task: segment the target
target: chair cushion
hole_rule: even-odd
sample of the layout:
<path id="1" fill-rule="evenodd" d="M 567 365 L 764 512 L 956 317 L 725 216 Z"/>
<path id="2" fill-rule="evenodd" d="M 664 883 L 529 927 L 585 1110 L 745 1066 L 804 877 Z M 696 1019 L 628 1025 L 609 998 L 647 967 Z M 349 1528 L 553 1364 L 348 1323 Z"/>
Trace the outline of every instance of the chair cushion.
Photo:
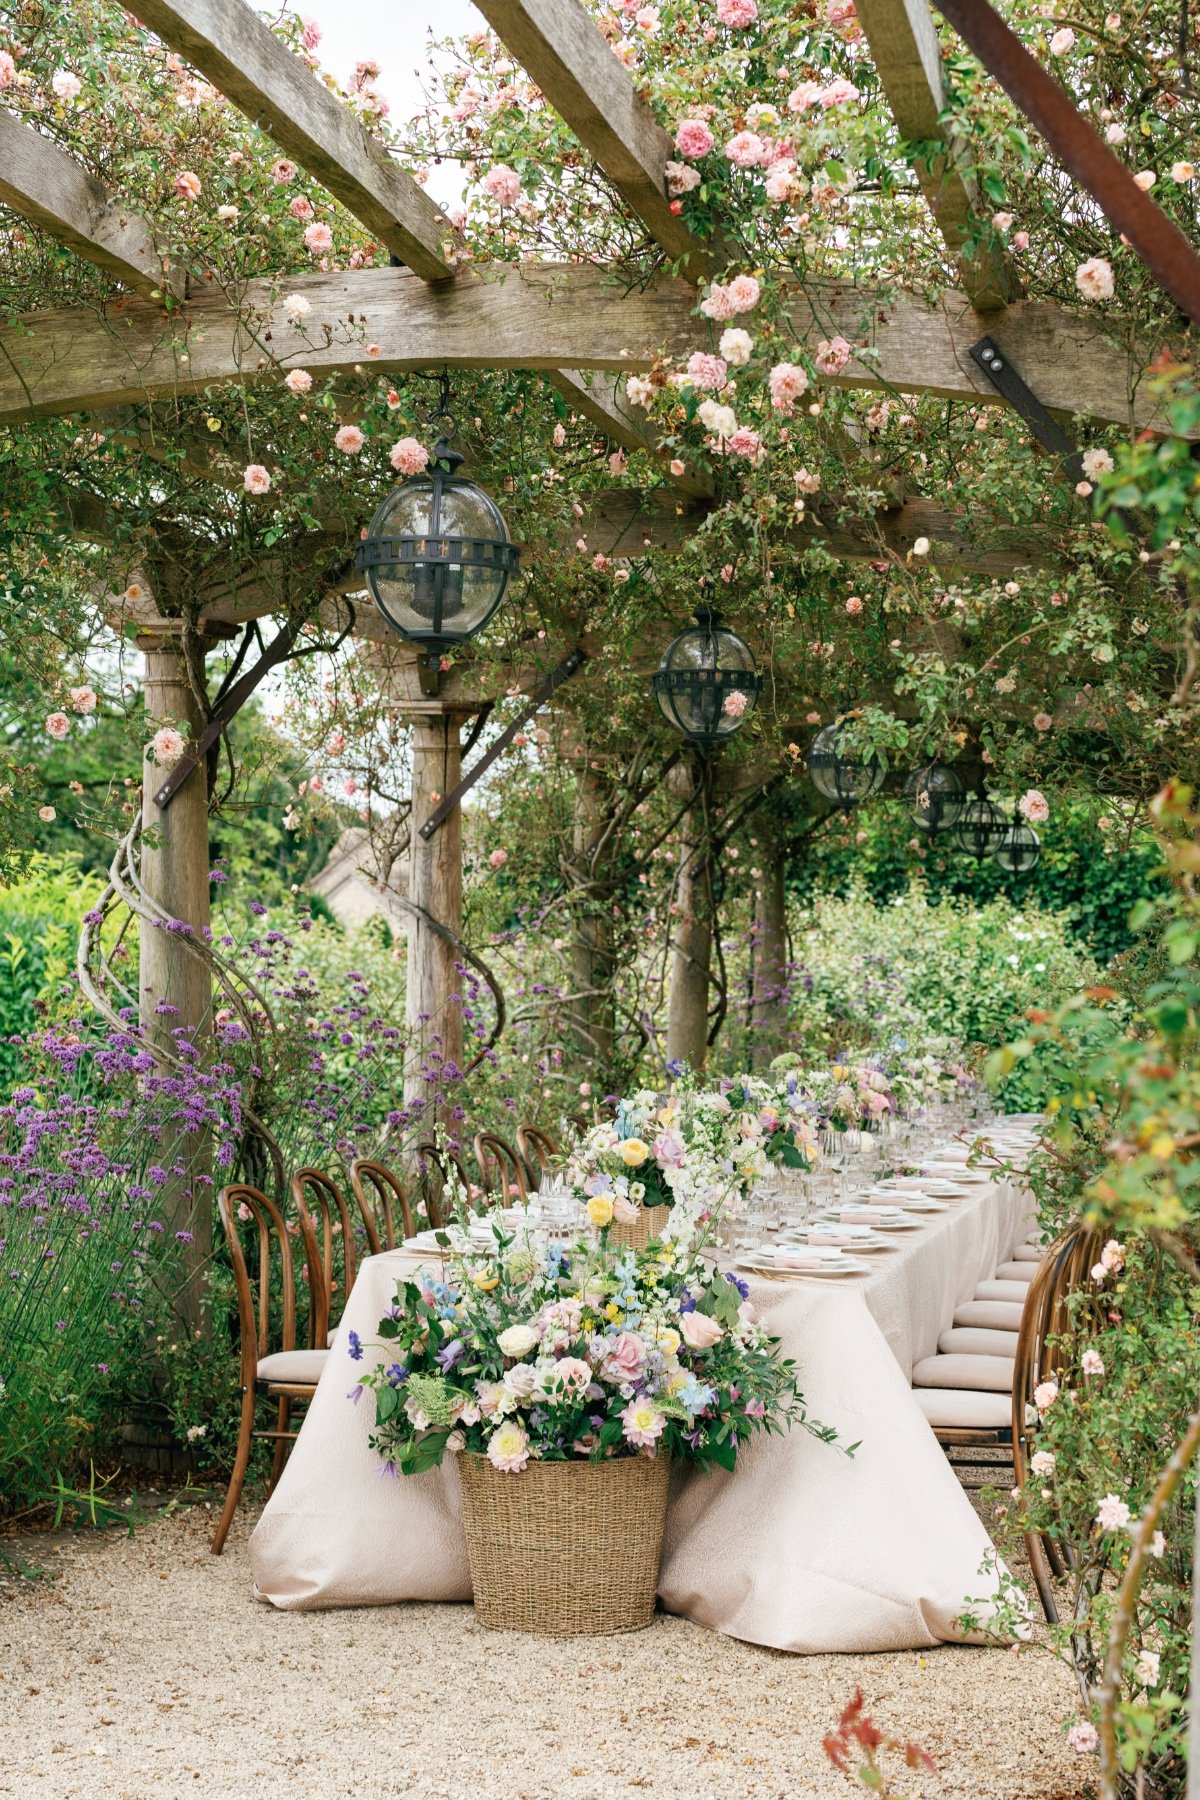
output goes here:
<path id="1" fill-rule="evenodd" d="M 976 1327 L 1017 1332 L 1020 1326 L 1023 1306 L 1005 1301 L 972 1300 L 961 1304 L 953 1315 L 953 1326 Z"/>
<path id="2" fill-rule="evenodd" d="M 1011 1393 L 1015 1369 L 1012 1357 L 951 1353 L 932 1356 L 917 1362 L 912 1371 L 913 1388 L 938 1387 Z"/>
<path id="3" fill-rule="evenodd" d="M 329 1352 L 323 1349 L 306 1349 L 272 1353 L 257 1362 L 257 1380 L 270 1382 L 316 1385 L 325 1366 Z"/>
<path id="4" fill-rule="evenodd" d="M 1008 1394 L 958 1389 L 924 1388 L 913 1390 L 913 1396 L 932 1427 L 967 1429 L 995 1430 L 1011 1426 L 1011 1398 Z"/>
<path id="5" fill-rule="evenodd" d="M 1027 1283 L 993 1280 L 982 1281 L 975 1287 L 974 1298 L 978 1301 L 1001 1301 L 1012 1302 L 1023 1306 L 1027 1293 Z"/>
<path id="6" fill-rule="evenodd" d="M 995 1272 L 994 1279 L 1001 1281 L 1010 1281 L 1028 1284 L 1034 1279 L 1039 1265 L 1031 1262 L 1012 1261 L 1000 1264 Z"/>
<path id="7" fill-rule="evenodd" d="M 1014 1260 L 1021 1263 L 1038 1264 L 1043 1260 L 1044 1250 L 1035 1244 L 1027 1243 L 1016 1246 L 1013 1253 Z"/>
<path id="8" fill-rule="evenodd" d="M 1008 1331 L 978 1327 L 961 1327 L 950 1329 L 942 1333 L 938 1341 L 938 1350 L 945 1354 L 987 1355 L 1008 1358 L 1014 1358 L 1018 1334 L 1014 1331 Z"/>

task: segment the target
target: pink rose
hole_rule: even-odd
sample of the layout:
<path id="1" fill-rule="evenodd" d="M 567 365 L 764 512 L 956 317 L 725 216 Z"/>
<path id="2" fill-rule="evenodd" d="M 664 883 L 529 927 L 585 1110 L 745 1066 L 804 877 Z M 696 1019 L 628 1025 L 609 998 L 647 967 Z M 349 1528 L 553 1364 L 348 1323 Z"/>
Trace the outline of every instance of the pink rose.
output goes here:
<path id="1" fill-rule="evenodd" d="M 847 366 L 852 354 L 852 345 L 843 337 L 839 335 L 830 340 L 823 340 L 819 343 L 815 359 L 818 370 L 826 376 L 837 375 Z"/>
<path id="2" fill-rule="evenodd" d="M 747 426 L 739 426 L 725 441 L 725 449 L 728 454 L 746 458 L 751 461 L 757 461 L 763 452 L 762 440 L 758 432 Z"/>
<path id="3" fill-rule="evenodd" d="M 757 0 L 717 0 L 717 16 L 719 23 L 731 29 L 744 29 L 753 23 L 758 15 Z"/>
<path id="4" fill-rule="evenodd" d="M 184 739 L 178 731 L 170 727 L 162 727 L 151 740 L 151 750 L 156 762 L 176 761 L 182 754 L 184 749 Z"/>
<path id="5" fill-rule="evenodd" d="M 723 1329 L 714 1318 L 695 1310 L 679 1314 L 679 1327 L 685 1343 L 692 1349 L 707 1349 L 719 1342 L 724 1334 Z"/>
<path id="6" fill-rule="evenodd" d="M 732 317 L 735 310 L 731 302 L 728 288 L 719 283 L 713 283 L 708 294 L 702 303 L 700 310 L 707 317 L 718 322 L 722 322 Z"/>
<path id="7" fill-rule="evenodd" d="M 723 712 L 728 716 L 734 719 L 740 719 L 746 711 L 748 704 L 747 694 L 739 690 L 731 690 L 725 697 L 723 704 Z"/>
<path id="8" fill-rule="evenodd" d="M 294 180 L 298 172 L 297 165 L 289 159 L 280 158 L 271 167 L 270 174 L 271 180 L 278 185 L 286 184 Z"/>
<path id="9" fill-rule="evenodd" d="M 735 277 L 728 285 L 727 292 L 729 304 L 733 313 L 738 314 L 750 311 L 757 305 L 760 295 L 760 284 L 753 276 L 743 274 Z"/>
<path id="10" fill-rule="evenodd" d="M 623 1195 L 618 1195 L 614 1198 L 613 1209 L 613 1217 L 615 1222 L 626 1225 L 634 1224 L 639 1216 L 639 1207 Z"/>
<path id="11" fill-rule="evenodd" d="M 559 1359 L 553 1369 L 549 1371 L 547 1384 L 553 1389 L 572 1395 L 583 1392 L 592 1382 L 592 1369 L 586 1361 L 570 1356 Z"/>
<path id="12" fill-rule="evenodd" d="M 1082 1721 L 1073 1725 L 1067 1735 L 1067 1742 L 1073 1750 L 1080 1754 L 1090 1754 L 1098 1748 L 1099 1739 L 1097 1728 L 1089 1721 Z"/>
<path id="13" fill-rule="evenodd" d="M 389 458 L 391 465 L 397 472 L 407 476 L 419 475 L 427 466 L 430 460 L 429 453 L 418 440 L 410 436 L 401 439 L 392 448 Z"/>
<path id="14" fill-rule="evenodd" d="M 70 727 L 70 722 L 66 714 L 60 711 L 56 711 L 47 716 L 45 723 L 45 729 L 52 738 L 58 741 L 63 741 L 69 735 Z"/>
<path id="15" fill-rule="evenodd" d="M 1106 259 L 1094 256 L 1078 266 L 1075 275 L 1076 288 L 1086 300 L 1105 301 L 1113 297 L 1115 285 L 1112 267 Z"/>
<path id="16" fill-rule="evenodd" d="M 775 410 L 789 417 L 793 413 L 795 404 L 808 389 L 809 381 L 807 373 L 801 366 L 789 363 L 781 363 L 772 368 L 768 378 L 772 405 Z"/>
<path id="17" fill-rule="evenodd" d="M 854 84 L 843 78 L 837 78 L 816 96 L 818 104 L 825 109 L 856 100 L 860 97 L 860 91 Z"/>
<path id="18" fill-rule="evenodd" d="M 846 613 L 852 616 L 856 616 L 862 612 L 863 608 L 863 603 L 861 597 L 854 595 L 848 597 L 845 603 L 845 609 Z"/>
<path id="19" fill-rule="evenodd" d="M 737 167 L 747 169 L 762 165 L 764 157 L 764 141 L 758 134 L 748 131 L 743 131 L 735 135 L 725 146 L 725 157 Z"/>
<path id="20" fill-rule="evenodd" d="M 619 1385 L 638 1381 L 644 1370 L 646 1361 L 646 1349 L 641 1339 L 634 1333 L 622 1332 L 613 1341 L 605 1358 L 602 1371 L 607 1378 Z"/>
<path id="21" fill-rule="evenodd" d="M 1031 789 L 1024 794 L 1019 803 L 1019 809 L 1023 817 L 1028 821 L 1035 824 L 1045 822 L 1049 817 L 1050 808 L 1043 794 L 1038 790 Z"/>
<path id="22" fill-rule="evenodd" d="M 352 424 L 347 424 L 340 427 L 335 436 L 334 442 L 337 449 L 345 455 L 357 455 L 363 448 L 365 441 L 364 435 L 360 428 Z"/>
<path id="23" fill-rule="evenodd" d="M 491 852 L 488 859 L 491 867 L 494 869 L 500 869 L 508 860 L 508 851 L 502 848 L 497 848 Z"/>
<path id="24" fill-rule="evenodd" d="M 696 351 L 688 358 L 687 373 L 694 387 L 706 390 L 719 390 L 725 386 L 728 373 L 726 364 L 722 358 L 703 351 Z"/>
<path id="25" fill-rule="evenodd" d="M 303 221 L 311 220 L 314 216 L 314 208 L 307 196 L 301 194 L 296 196 L 290 201 L 288 209 L 291 216 L 298 220 Z"/>
<path id="26" fill-rule="evenodd" d="M 294 396 L 306 394 L 312 389 L 313 379 L 308 371 L 301 369 L 293 369 L 285 379 L 285 385 Z"/>
<path id="27" fill-rule="evenodd" d="M 333 238 L 331 228 L 325 222 L 317 221 L 307 226 L 304 235 L 304 244 L 313 254 L 324 254 L 332 248 Z"/>
<path id="28" fill-rule="evenodd" d="M 521 185 L 520 178 L 514 170 L 506 165 L 500 164 L 490 169 L 483 179 L 482 185 L 487 193 L 503 207 L 513 207 L 519 199 L 521 194 Z"/>
<path id="29" fill-rule="evenodd" d="M 95 690 L 89 685 L 69 689 L 69 697 L 73 712 L 80 714 L 90 714 L 95 711 L 97 704 L 97 696 Z"/>
<path id="30" fill-rule="evenodd" d="M 301 20 L 303 45 L 306 50 L 311 51 L 315 50 L 321 41 L 322 31 L 317 21 L 310 17 L 302 16 Z"/>
<path id="31" fill-rule="evenodd" d="M 202 190 L 202 185 L 200 179 L 193 171 L 183 170 L 174 179 L 174 193 L 187 203 L 198 199 Z"/>
<path id="32" fill-rule="evenodd" d="M 5 50 L 0 50 L 0 90 L 4 90 L 12 85 L 16 77 L 16 65 L 11 53 Z"/>
<path id="33" fill-rule="evenodd" d="M 691 118 L 682 120 L 676 131 L 675 147 L 679 155 L 687 161 L 692 162 L 699 160 L 710 153 L 714 143 L 713 135 L 708 126 L 702 119 Z"/>
<path id="34" fill-rule="evenodd" d="M 271 476 L 264 466 L 257 464 L 249 464 L 244 471 L 244 488 L 247 493 L 258 496 L 265 495 L 271 489 Z"/>

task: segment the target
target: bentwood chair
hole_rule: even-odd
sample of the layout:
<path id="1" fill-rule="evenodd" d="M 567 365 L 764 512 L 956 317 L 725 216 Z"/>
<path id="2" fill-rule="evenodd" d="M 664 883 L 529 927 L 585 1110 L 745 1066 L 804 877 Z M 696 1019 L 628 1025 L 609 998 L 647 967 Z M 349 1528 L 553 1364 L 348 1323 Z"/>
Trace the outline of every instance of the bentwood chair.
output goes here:
<path id="1" fill-rule="evenodd" d="M 516 1142 L 518 1151 L 522 1158 L 532 1185 L 539 1185 L 542 1176 L 551 1174 L 562 1161 L 562 1152 L 559 1146 L 549 1134 L 532 1123 L 524 1122 L 517 1127 Z"/>
<path id="2" fill-rule="evenodd" d="M 505 1140 L 495 1133 L 479 1132 L 474 1137 L 474 1150 L 484 1191 L 489 1194 L 499 1188 L 504 1206 L 510 1205 L 517 1199 L 524 1201 L 528 1199 L 529 1185 L 524 1163 L 518 1154 Z"/>
<path id="3" fill-rule="evenodd" d="M 356 1272 L 355 1225 L 353 1213 L 337 1184 L 322 1172 L 312 1167 L 306 1167 L 294 1172 L 289 1186 L 298 1217 L 307 1215 L 318 1245 L 322 1269 L 326 1335 L 317 1337 L 317 1343 L 328 1343 L 353 1288 Z"/>
<path id="4" fill-rule="evenodd" d="M 420 1195 L 432 1227 L 441 1228 L 453 1209 L 446 1197 L 457 1187 L 465 1205 L 471 1205 L 475 1189 L 460 1159 L 454 1152 L 427 1141 L 415 1146 L 413 1153 L 418 1169 Z"/>
<path id="5" fill-rule="evenodd" d="M 355 1159 L 350 1168 L 351 1182 L 361 1213 L 371 1253 L 376 1254 L 392 1249 L 414 1234 L 415 1229 L 412 1209 L 407 1192 L 399 1177 L 385 1165 L 369 1159 Z"/>
<path id="6" fill-rule="evenodd" d="M 298 1271 L 288 1225 L 275 1202 L 252 1186 L 236 1183 L 218 1194 L 218 1207 L 227 1241 L 236 1289 L 240 1346 L 241 1420 L 233 1470 L 211 1548 L 213 1555 L 222 1553 L 244 1482 L 255 1437 L 275 1442 L 270 1488 L 276 1484 L 297 1433 L 289 1427 L 293 1403 L 311 1401 L 329 1353 L 324 1344 L 328 1316 L 320 1254 L 307 1210 L 299 1214 L 297 1227 L 308 1291 L 306 1347 L 297 1348 L 296 1299 Z M 267 1429 L 256 1428 L 256 1404 L 264 1397 L 275 1402 L 275 1427 Z M 252 1246 L 249 1262 L 243 1242 L 243 1229 Z"/>

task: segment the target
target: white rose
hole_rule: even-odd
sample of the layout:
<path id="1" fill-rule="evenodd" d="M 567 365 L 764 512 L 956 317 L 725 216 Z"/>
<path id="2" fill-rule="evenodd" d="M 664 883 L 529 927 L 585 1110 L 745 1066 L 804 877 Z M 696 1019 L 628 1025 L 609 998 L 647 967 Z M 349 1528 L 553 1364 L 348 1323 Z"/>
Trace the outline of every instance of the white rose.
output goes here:
<path id="1" fill-rule="evenodd" d="M 506 1371 L 503 1384 L 508 1393 L 518 1399 L 525 1399 L 532 1393 L 537 1382 L 537 1372 L 531 1363 L 520 1363 Z"/>
<path id="2" fill-rule="evenodd" d="M 500 1334 L 497 1340 L 499 1347 L 505 1356 L 521 1359 L 534 1349 L 538 1341 L 537 1333 L 527 1324 L 514 1324 Z"/>
<path id="3" fill-rule="evenodd" d="M 719 344 L 719 353 L 729 366 L 736 367 L 744 366 L 749 360 L 753 346 L 750 334 L 742 328 L 728 328 L 721 336 Z"/>
<path id="4" fill-rule="evenodd" d="M 707 430 L 717 437 L 727 439 L 732 438 L 737 430 L 737 420 L 733 408 L 719 404 L 716 400 L 709 399 L 701 403 L 698 409 L 698 416 Z"/>

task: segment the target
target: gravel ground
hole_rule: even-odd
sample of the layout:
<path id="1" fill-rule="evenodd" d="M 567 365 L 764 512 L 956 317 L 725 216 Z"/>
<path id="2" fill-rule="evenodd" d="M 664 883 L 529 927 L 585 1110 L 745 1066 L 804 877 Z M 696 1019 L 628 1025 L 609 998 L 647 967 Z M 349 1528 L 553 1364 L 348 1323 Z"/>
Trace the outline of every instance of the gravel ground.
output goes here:
<path id="1" fill-rule="evenodd" d="M 156 1518 L 130 1537 L 0 1538 L 0 1794 L 28 1800 L 82 1796 L 116 1800 L 292 1800 L 403 1795 L 422 1800 L 627 1800 L 648 1793 L 697 1800 L 784 1800 L 861 1792 L 827 1766 L 820 1740 L 858 1684 L 878 1724 L 928 1748 L 940 1774 L 905 1777 L 908 1800 L 1085 1800 L 1080 1761 L 1065 1748 L 1059 1720 L 1073 1711 L 1069 1677 L 1044 1655 L 951 1647 L 920 1653 L 795 1658 L 749 1646 L 664 1615 L 641 1635 L 563 1644 L 498 1635 L 477 1627 L 469 1606 L 432 1606 L 284 1615 L 252 1600 L 246 1543 L 254 1509 L 245 1506 L 222 1560 L 207 1554 L 212 1514 L 202 1508 Z"/>

